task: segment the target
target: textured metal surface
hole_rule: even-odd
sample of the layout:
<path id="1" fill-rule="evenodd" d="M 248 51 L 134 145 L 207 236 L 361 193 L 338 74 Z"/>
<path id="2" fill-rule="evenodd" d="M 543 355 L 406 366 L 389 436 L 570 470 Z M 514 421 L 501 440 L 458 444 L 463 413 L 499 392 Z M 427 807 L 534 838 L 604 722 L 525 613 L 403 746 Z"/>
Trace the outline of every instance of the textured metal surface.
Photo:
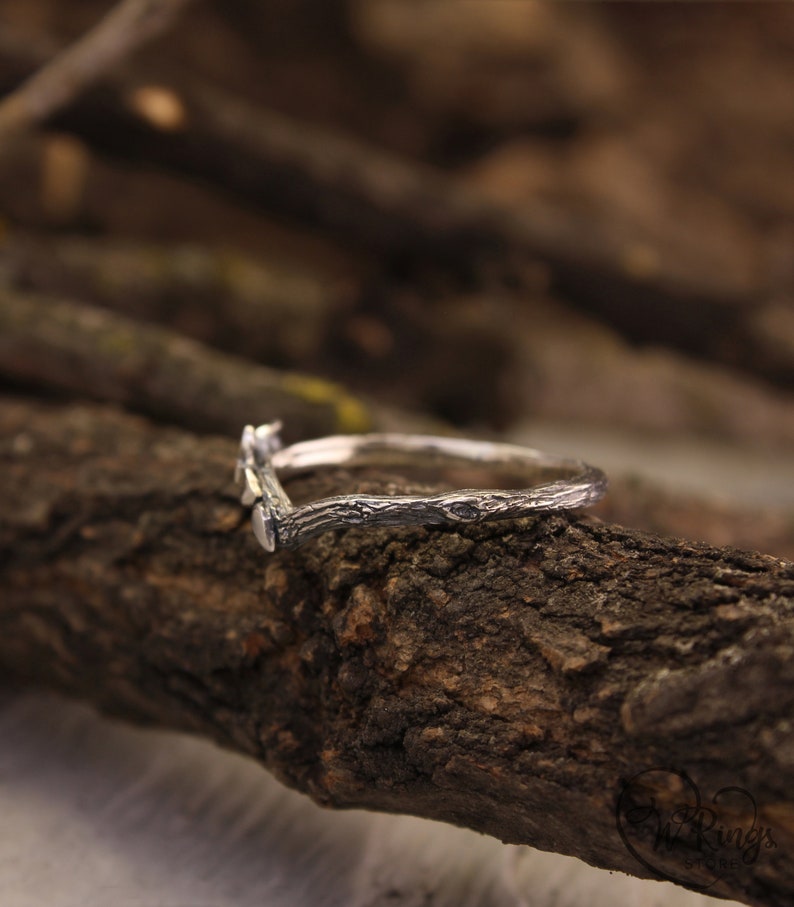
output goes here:
<path id="1" fill-rule="evenodd" d="M 253 507 L 252 522 L 255 535 L 265 549 L 272 552 L 277 547 L 293 548 L 324 532 L 354 526 L 401 526 L 467 523 L 521 517 L 540 511 L 588 506 L 603 497 L 608 481 L 600 470 L 577 460 L 559 458 L 516 445 L 419 435 L 381 434 L 327 437 L 282 448 L 279 437 L 280 422 L 257 427 L 245 426 L 235 478 L 242 487 L 241 503 Z M 571 475 L 516 490 L 470 488 L 430 495 L 340 495 L 297 506 L 292 505 L 276 474 L 291 475 L 327 466 L 388 466 L 409 464 L 442 467 L 444 463 L 461 462 L 487 467 L 507 468 L 534 478 L 542 471 Z"/>

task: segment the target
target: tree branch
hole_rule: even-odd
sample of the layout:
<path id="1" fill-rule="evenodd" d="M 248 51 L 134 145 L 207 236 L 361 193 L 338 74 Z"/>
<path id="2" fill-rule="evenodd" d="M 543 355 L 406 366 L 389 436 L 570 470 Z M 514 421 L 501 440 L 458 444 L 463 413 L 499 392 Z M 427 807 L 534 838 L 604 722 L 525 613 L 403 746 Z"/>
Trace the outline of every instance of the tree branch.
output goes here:
<path id="1" fill-rule="evenodd" d="M 411 412 L 363 403 L 338 385 L 316 377 L 274 370 L 213 350 L 162 327 L 143 324 L 114 313 L 39 294 L 26 293 L 0 286 L 0 378 L 44 391 L 118 403 L 135 410 L 202 433 L 217 432 L 234 437 L 246 421 L 277 415 L 284 420 L 287 437 L 294 440 L 336 432 L 371 430 L 447 433 L 449 426 Z M 756 548 L 785 557 L 794 551 L 794 529 L 790 514 L 721 504 L 689 495 L 676 496 L 646 483 L 612 480 L 610 494 L 597 510 L 605 518 L 662 533 L 700 539 L 714 544 Z M 267 312 L 266 279 L 255 303 L 246 294 L 239 300 L 201 308 L 212 327 L 208 334 L 216 339 L 231 330 L 239 332 L 246 319 L 254 325 L 246 342 L 270 344 L 279 331 L 290 329 L 287 321 L 278 317 L 284 306 L 274 299 L 275 312 Z M 774 418 L 773 401 L 756 400 L 752 417 L 745 417 L 755 440 L 774 441 L 776 437 L 757 423 L 768 410 L 768 422 L 783 431 L 788 420 Z M 547 356 L 559 361 L 554 349 L 556 334 L 542 321 L 522 333 L 532 335 L 533 360 L 544 342 Z M 124 279 L 125 267 L 111 257 L 99 282 L 105 292 Z M 564 375 L 561 387 L 551 395 L 550 414 L 567 413 Z M 39 274 L 20 277 L 20 284 L 46 280 L 47 264 L 43 257 L 38 262 Z M 584 351 L 590 336 L 566 330 L 565 338 L 574 337 Z M 52 284 L 75 285 L 75 275 L 57 274 Z M 7 247 L 0 256 L 7 271 L 15 268 Z M 271 352 L 269 345 L 249 350 L 260 358 Z M 145 293 L 146 275 L 137 278 L 136 293 Z M 634 392 L 639 400 L 646 399 L 635 374 Z M 536 384 L 544 374 L 554 381 L 552 368 L 536 372 Z M 281 281 L 280 292 L 289 293 L 289 281 Z M 163 297 L 165 302 L 175 300 L 173 289 Z M 734 388 L 734 400 L 742 399 L 741 389 Z M 629 375 L 630 364 L 617 359 Z M 95 267 L 103 267 L 101 249 Z M 142 259 L 134 256 L 131 264 L 143 265 Z M 616 394 L 602 390 L 605 399 Z M 690 391 L 700 385 L 691 380 Z M 88 292 L 77 280 L 77 289 Z M 52 259 L 59 257 L 53 246 Z"/>
<path id="2" fill-rule="evenodd" d="M 168 66 L 140 72 L 130 68 L 105 80 L 100 90 L 84 96 L 53 122 L 82 136 L 97 150 L 123 160 L 147 161 L 218 187 L 246 204 L 303 224 L 316 225 L 352 245 L 401 262 L 440 263 L 453 272 L 468 274 L 481 263 L 496 260 L 507 270 L 525 271 L 525 260 L 540 260 L 549 266 L 555 284 L 573 301 L 596 310 L 639 307 L 654 317 L 679 322 L 694 310 L 706 313 L 697 323 L 711 327 L 717 319 L 741 337 L 745 318 L 752 319 L 767 290 L 724 267 L 717 272 L 687 250 L 653 247 L 653 268 L 635 267 L 636 248 L 644 247 L 636 235 L 618 222 L 601 222 L 575 210 L 535 200 L 531 206 L 504 204 L 429 165 L 403 158 L 349 136 L 263 108 Z M 138 89 L 156 85 L 168 93 L 180 110 L 177 127 L 161 125 L 134 101 Z M 25 70 L 41 57 L 33 40 L 0 49 L 8 70 Z M 756 357 L 742 365 L 751 369 L 769 357 Z M 783 362 L 784 381 L 791 364 Z"/>
<path id="3" fill-rule="evenodd" d="M 361 432 L 373 425 L 368 407 L 335 384 L 324 379 L 291 372 L 279 372 L 211 349 L 167 329 L 135 322 L 123 316 L 92 307 L 36 295 L 16 293 L 0 286 L 0 375 L 12 382 L 112 402 L 200 431 L 236 435 L 248 421 L 278 416 L 285 420 L 291 439 L 341 432 Z"/>
<path id="4" fill-rule="evenodd" d="M 3 284 L 0 299 L 24 312 L 62 295 L 162 324 L 215 347 L 284 369 L 326 374 L 354 392 L 378 398 L 406 411 L 422 409 L 444 414 L 454 421 L 486 421 L 491 426 L 504 426 L 528 417 L 573 422 L 583 426 L 620 426 L 647 433 L 703 435 L 768 451 L 789 450 L 794 442 L 794 397 L 740 374 L 668 352 L 635 349 L 594 321 L 528 292 L 407 294 L 384 279 L 355 275 L 341 283 L 321 271 L 198 245 L 163 246 L 133 241 L 105 241 L 65 235 L 46 237 L 16 232 L 0 246 Z M 86 363 L 69 374 L 54 375 L 51 361 L 64 355 L 49 348 L 56 340 L 48 317 L 24 319 L 25 343 L 39 344 L 42 354 L 37 364 L 27 359 L 28 381 L 67 383 L 81 372 L 96 369 L 103 354 L 88 337 L 82 348 Z M 237 369 L 224 399 L 243 393 L 249 380 Z M 75 349 L 71 327 L 59 336 L 67 349 Z M 132 347 L 135 322 L 119 322 Z M 232 403 L 230 409 L 245 421 L 251 414 Z M 207 412 L 207 422 L 217 424 L 217 414 Z M 179 423 L 198 429 L 199 419 Z M 120 364 L 111 356 L 108 367 L 115 370 Z M 191 393 L 193 409 L 201 393 Z M 29 290 L 41 297 L 27 302 Z M 110 326 L 111 316 L 96 315 Z M 235 431 L 229 419 L 222 430 Z"/>
<path id="5" fill-rule="evenodd" d="M 168 243 L 67 234 L 46 235 L 16 230 L 4 239 L 0 251 L 3 284 L 13 291 L 31 292 L 40 296 L 67 297 L 83 304 L 101 306 L 138 321 L 152 322 L 215 347 L 258 362 L 267 362 L 279 367 L 306 370 L 328 358 L 324 348 L 348 305 L 349 287 L 340 288 L 339 278 L 305 262 L 289 264 L 272 251 L 256 257 L 234 249 L 187 242 Z"/>
<path id="6" fill-rule="evenodd" d="M 115 66 L 124 61 L 142 45 L 161 35 L 192 0 L 123 0 L 82 38 L 59 53 L 0 103 L 0 136 L 7 139 L 8 135 L 42 122 L 75 100 L 89 87 Z"/>
<path id="7" fill-rule="evenodd" d="M 324 536 L 301 549 L 265 558 L 252 537 L 229 482 L 236 440 L 201 439 L 104 409 L 50 407 L 8 400 L 0 403 L 0 553 L 0 675 L 15 683 L 44 684 L 87 699 L 112 714 L 201 733 L 258 759 L 282 780 L 327 806 L 406 812 L 467 826 L 506 840 L 576 855 L 595 865 L 642 875 L 665 873 L 690 886 L 757 905 L 788 905 L 794 891 L 794 822 L 791 711 L 794 700 L 794 564 L 755 554 L 667 540 L 565 514 L 454 529 L 355 530 Z M 776 844 L 750 865 L 739 859 L 718 880 L 702 863 L 686 869 L 684 859 L 699 857 L 694 836 L 683 837 L 675 848 L 653 850 L 647 827 L 627 825 L 627 841 L 647 862 L 637 862 L 618 835 L 615 808 L 625 780 L 654 766 L 678 767 L 709 792 L 731 785 L 750 791 Z M 290 484 L 294 498 L 339 492 L 345 475 L 331 472 Z M 672 809 L 680 796 L 668 774 L 642 788 Z M 747 828 L 748 804 L 733 807 L 729 821 Z M 358 487 L 378 485 L 378 476 L 365 476 Z"/>

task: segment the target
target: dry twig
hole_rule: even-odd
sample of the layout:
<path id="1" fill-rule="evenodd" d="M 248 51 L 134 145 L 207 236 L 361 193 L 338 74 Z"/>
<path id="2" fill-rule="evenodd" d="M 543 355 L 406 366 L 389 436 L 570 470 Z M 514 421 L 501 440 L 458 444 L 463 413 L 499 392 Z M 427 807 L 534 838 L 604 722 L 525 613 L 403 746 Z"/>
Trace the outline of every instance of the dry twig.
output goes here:
<path id="1" fill-rule="evenodd" d="M 123 0 L 92 29 L 74 44 L 65 49 L 0 103 L 0 136 L 5 136 L 42 122 L 79 97 L 81 93 L 134 53 L 140 46 L 159 36 L 170 27 L 176 18 L 192 0 Z"/>
<path id="2" fill-rule="evenodd" d="M 281 415 L 292 440 L 341 431 L 356 432 L 370 428 L 371 418 L 366 406 L 338 386 L 323 379 L 290 372 L 279 372 L 215 351 L 161 327 L 137 323 L 122 316 L 87 306 L 26 294 L 18 294 L 0 287 L 0 373 L 7 381 L 121 404 L 202 432 L 237 433 L 245 423 Z"/>

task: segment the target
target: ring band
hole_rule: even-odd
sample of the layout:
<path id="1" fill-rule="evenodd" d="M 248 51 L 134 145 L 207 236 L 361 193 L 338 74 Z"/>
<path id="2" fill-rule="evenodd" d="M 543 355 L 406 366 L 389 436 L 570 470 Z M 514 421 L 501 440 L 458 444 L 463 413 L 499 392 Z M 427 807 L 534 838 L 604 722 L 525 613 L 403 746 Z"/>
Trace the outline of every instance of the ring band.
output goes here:
<path id="1" fill-rule="evenodd" d="M 327 437 L 283 447 L 279 435 L 280 421 L 255 427 L 248 425 L 243 431 L 235 479 L 242 488 L 241 503 L 252 508 L 252 526 L 257 539 L 266 550 L 273 551 L 278 547 L 295 548 L 311 538 L 325 532 L 355 526 L 405 526 L 455 524 L 515 518 L 531 515 L 539 511 L 589 506 L 603 497 L 608 483 L 602 471 L 579 460 L 557 457 L 512 444 L 422 435 L 388 433 Z M 569 476 L 515 490 L 487 489 L 465 489 L 428 495 L 338 495 L 294 507 L 281 484 L 277 472 L 287 476 L 323 467 L 389 466 L 410 464 L 428 467 L 452 460 L 489 468 L 505 468 L 537 475 L 538 471 L 566 472 Z"/>

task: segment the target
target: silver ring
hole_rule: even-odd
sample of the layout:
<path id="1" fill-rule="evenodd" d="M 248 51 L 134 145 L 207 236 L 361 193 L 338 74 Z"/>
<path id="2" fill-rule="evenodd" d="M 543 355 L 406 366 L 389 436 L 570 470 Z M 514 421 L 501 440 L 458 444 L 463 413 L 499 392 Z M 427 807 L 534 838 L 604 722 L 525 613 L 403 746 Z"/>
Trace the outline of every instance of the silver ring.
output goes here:
<path id="1" fill-rule="evenodd" d="M 268 552 L 280 547 L 296 548 L 311 538 L 328 531 L 357 526 L 403 526 L 457 524 L 515 518 L 531 515 L 538 511 L 575 508 L 591 505 L 603 497 L 608 483 L 602 471 L 581 461 L 547 455 L 538 451 L 511 444 L 432 436 L 389 433 L 327 437 L 283 447 L 280 438 L 280 421 L 255 427 L 247 425 L 243 432 L 234 480 L 242 487 L 241 503 L 252 508 L 252 525 L 255 536 Z M 567 473 L 571 475 L 516 490 L 486 489 L 465 489 L 428 495 L 339 495 L 294 507 L 282 486 L 277 473 L 286 477 L 322 467 L 394 466 L 410 464 L 426 467 L 440 466 L 451 461 L 482 467 L 507 469 L 536 477 L 539 472 Z"/>

